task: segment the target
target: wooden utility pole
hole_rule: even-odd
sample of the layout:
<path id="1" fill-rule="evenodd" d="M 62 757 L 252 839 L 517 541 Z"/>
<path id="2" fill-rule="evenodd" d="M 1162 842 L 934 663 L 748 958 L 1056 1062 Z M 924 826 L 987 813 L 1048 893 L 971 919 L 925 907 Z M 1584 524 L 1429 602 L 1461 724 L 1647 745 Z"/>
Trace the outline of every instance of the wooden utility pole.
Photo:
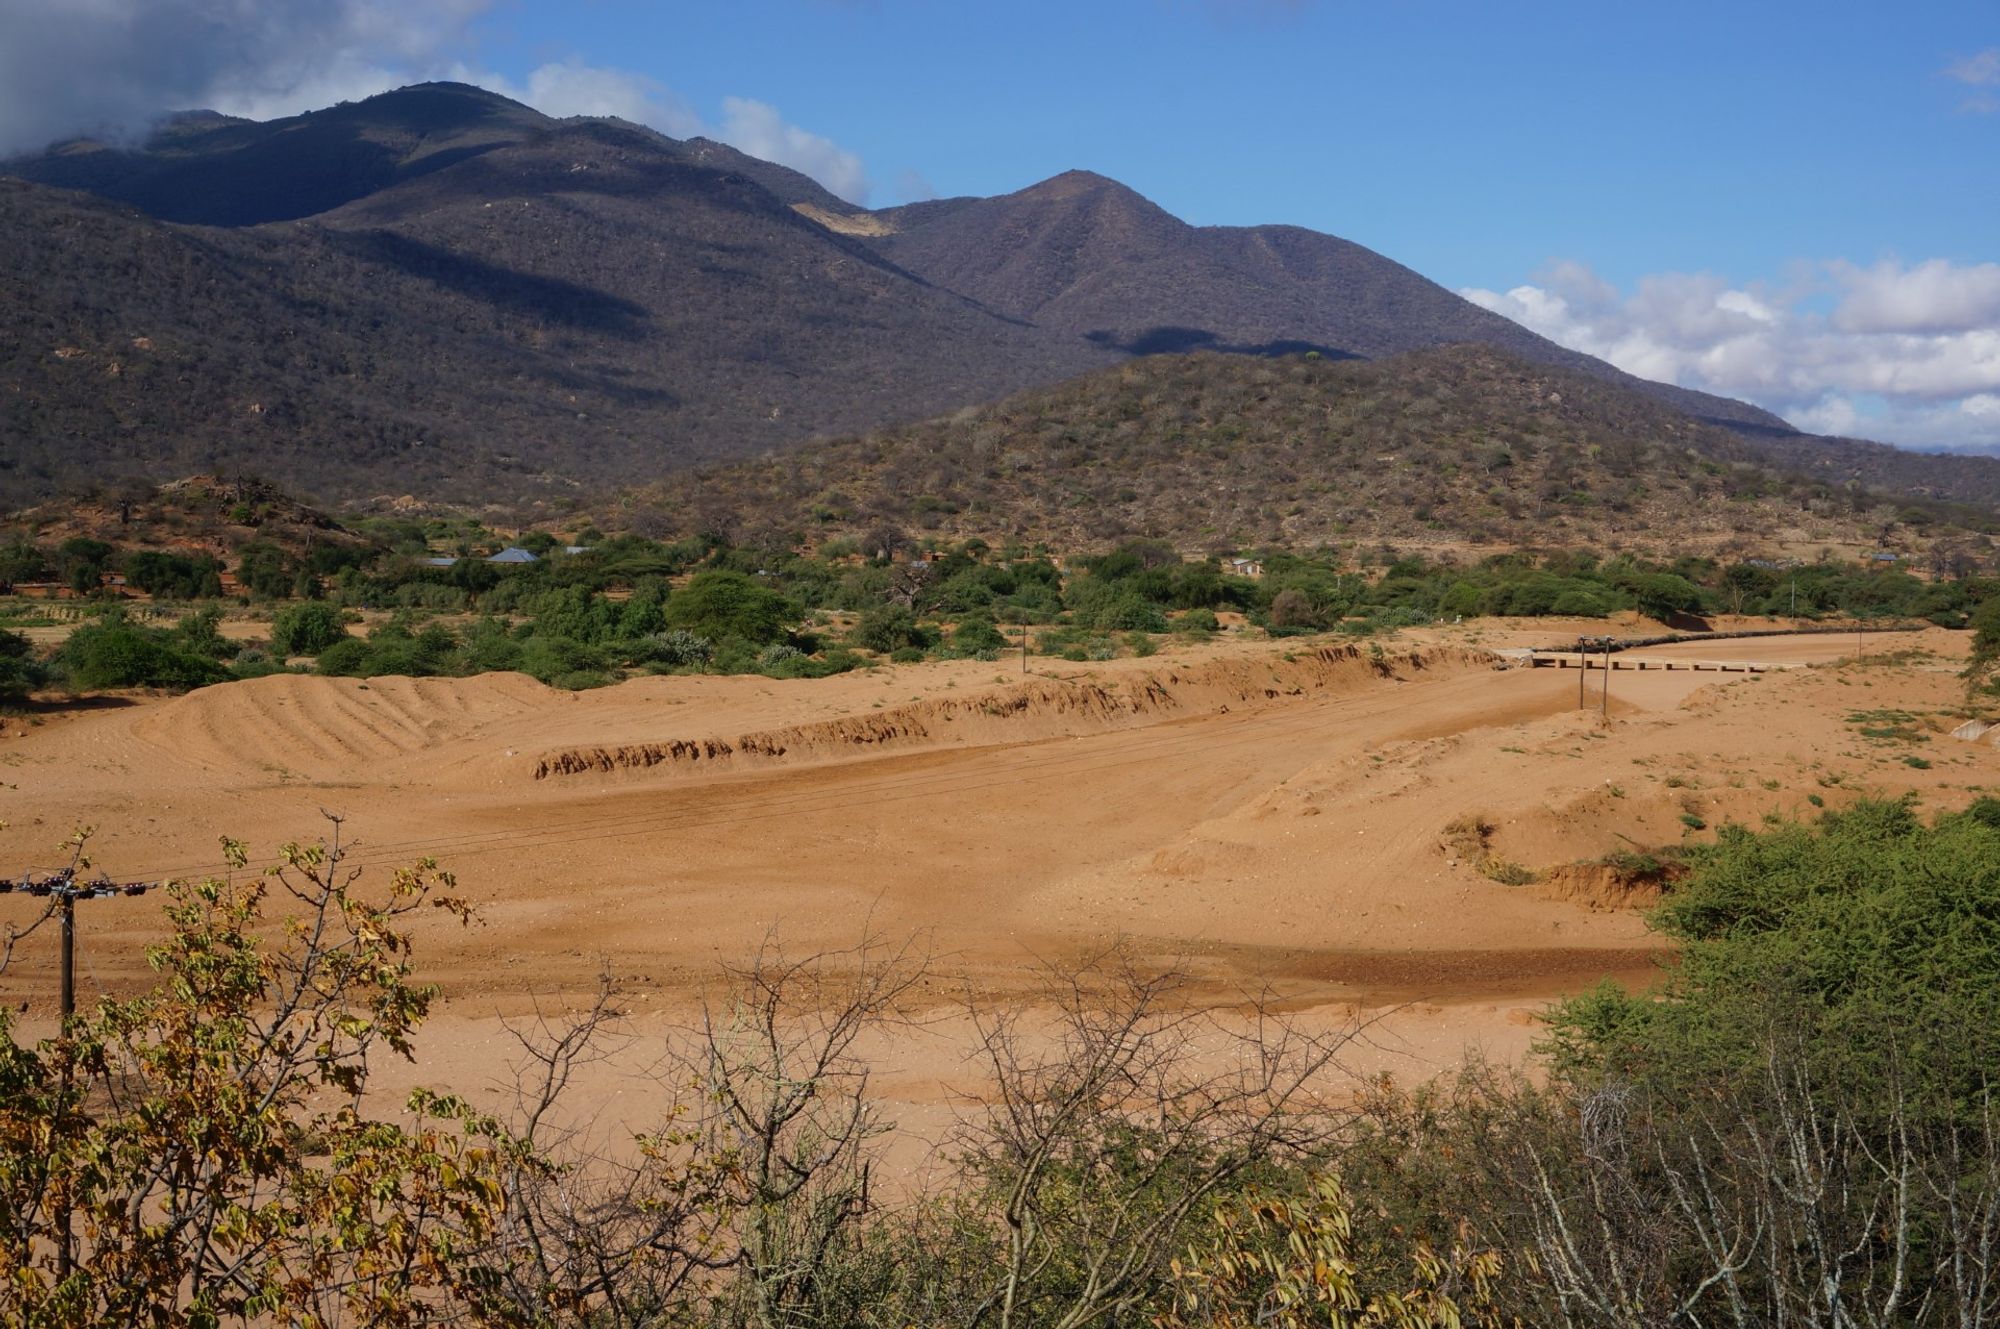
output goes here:
<path id="1" fill-rule="evenodd" d="M 79 846 L 77 863 L 45 879 L 0 879 L 0 894 L 17 892 L 49 898 L 59 927 L 59 995 L 60 1033 L 63 1044 L 61 1099 L 66 1106 L 73 1085 L 72 1052 L 68 1044 L 73 1034 L 75 1007 L 75 904 L 80 899 L 141 895 L 158 883 L 116 883 L 106 879 L 78 882 L 76 874 L 82 858 Z M 57 1238 L 58 1284 L 74 1272 L 74 1244 L 72 1207 L 66 1185 L 55 1206 L 60 1210 Z"/>

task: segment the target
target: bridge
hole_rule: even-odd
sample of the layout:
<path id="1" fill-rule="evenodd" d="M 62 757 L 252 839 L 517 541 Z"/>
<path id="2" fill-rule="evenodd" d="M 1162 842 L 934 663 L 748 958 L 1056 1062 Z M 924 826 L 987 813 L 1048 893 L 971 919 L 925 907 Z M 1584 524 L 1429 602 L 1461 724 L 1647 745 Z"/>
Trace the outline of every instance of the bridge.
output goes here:
<path id="1" fill-rule="evenodd" d="M 1801 664 L 1740 660 L 1703 660 L 1593 654 L 1582 655 L 1576 652 L 1550 652 L 1535 650 L 1526 654 L 1526 663 L 1536 668 L 1601 670 L 1607 667 L 1621 671 L 1699 671 L 1732 673 L 1759 673 L 1800 668 Z"/>

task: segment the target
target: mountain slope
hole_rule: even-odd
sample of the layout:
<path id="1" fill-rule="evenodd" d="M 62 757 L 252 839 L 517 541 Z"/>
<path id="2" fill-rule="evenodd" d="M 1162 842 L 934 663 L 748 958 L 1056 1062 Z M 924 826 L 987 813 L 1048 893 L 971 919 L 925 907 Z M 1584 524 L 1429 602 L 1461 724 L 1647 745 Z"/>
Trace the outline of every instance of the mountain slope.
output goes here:
<path id="1" fill-rule="evenodd" d="M 82 190 L 131 205 L 160 220 L 215 226 L 243 226 L 313 215 L 499 147 L 520 143 L 557 123 L 529 108 L 465 84 L 425 84 L 306 114 L 262 123 L 203 113 L 174 118 L 143 147 L 130 148 L 79 141 L 4 164 L 7 174 L 53 187 Z"/>
<path id="2" fill-rule="evenodd" d="M 1072 171 L 1008 196 L 915 204 L 880 214 L 893 229 L 876 243 L 883 253 L 924 278 L 969 295 L 991 308 L 1137 354 L 1205 349 L 1259 352 L 1317 349 L 1327 354 L 1373 358 L 1436 345 L 1475 341 L 1498 346 L 1531 360 L 1572 368 L 1648 393 L 1698 418 L 1786 430 L 1783 420 L 1744 403 L 1641 380 L 1540 337 L 1360 245 L 1295 226 L 1195 227 L 1182 222 L 1123 185 L 1088 172 Z"/>
<path id="3" fill-rule="evenodd" d="M 2000 464 L 1985 458 L 1919 458 L 1858 443 L 1807 439 L 1756 408 L 1641 380 L 1546 341 L 1361 246 L 1295 227 L 1191 227 L 1113 181 L 1076 171 L 1002 198 L 945 200 L 872 213 L 851 207 L 801 174 L 705 139 L 676 140 L 617 120 L 556 120 L 466 84 L 427 84 L 264 125 L 203 112 L 177 117 L 141 149 L 78 143 L 0 165 L 0 298 L 0 500 L 14 504 L 87 483 L 218 470 L 253 470 L 326 501 L 414 491 L 455 501 L 524 503 L 924 417 L 1140 355 L 1195 349 L 1369 357 L 1474 342 L 1645 393 L 1692 416 L 1731 423 L 1763 454 L 1829 478 L 1938 496 L 2000 502 Z"/>
<path id="4" fill-rule="evenodd" d="M 749 178 L 659 149 L 650 133 L 602 121 L 569 122 L 402 181 L 308 220 L 223 230 L 167 225 L 82 195 L 0 180 L 0 388 L 10 405 L 0 421 L 0 497 L 21 501 L 95 479 L 248 468 L 329 499 L 418 490 L 454 500 L 511 499 L 638 478 L 698 460 L 744 455 L 988 398 L 1110 359 L 1109 353 L 1008 320 L 910 277 L 854 241 L 810 222 Z"/>
<path id="5" fill-rule="evenodd" d="M 1421 545 L 1644 547 L 1664 554 L 1719 549 L 1796 552 L 1884 538 L 1898 511 L 1876 496 L 1831 487 L 1761 465 L 1755 445 L 1728 430 L 1694 421 L 1640 393 L 1484 346 L 1457 345 L 1364 362 L 1304 356 L 1258 359 L 1209 353 L 1148 358 L 928 423 L 803 448 L 783 457 L 680 474 L 621 500 L 619 510 L 659 534 L 730 528 L 752 537 L 821 541 L 843 535 L 883 544 L 885 530 L 916 538 L 1046 541 L 1059 550 L 1100 548 L 1132 536 L 1163 538 L 1184 549 L 1387 542 Z"/>

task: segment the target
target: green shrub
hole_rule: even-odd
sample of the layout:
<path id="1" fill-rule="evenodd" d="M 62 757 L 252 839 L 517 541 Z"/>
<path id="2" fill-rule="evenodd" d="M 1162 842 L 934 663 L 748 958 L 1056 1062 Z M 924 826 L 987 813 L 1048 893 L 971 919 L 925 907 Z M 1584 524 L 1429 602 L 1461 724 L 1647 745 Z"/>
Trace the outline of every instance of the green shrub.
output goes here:
<path id="1" fill-rule="evenodd" d="M 1220 629 L 1220 622 L 1213 610 L 1206 607 L 1198 607 L 1184 612 L 1173 621 L 1171 628 L 1173 632 L 1189 635 L 1202 635 L 1214 633 Z"/>
<path id="2" fill-rule="evenodd" d="M 330 676 L 367 677 L 374 673 L 369 667 L 371 655 L 368 642 L 358 638 L 349 637 L 321 651 L 315 667 L 320 674 Z"/>
<path id="3" fill-rule="evenodd" d="M 46 681 L 46 673 L 34 657 L 32 645 L 28 638 L 14 632 L 0 631 L 0 703 L 17 703 Z"/>
<path id="4" fill-rule="evenodd" d="M 716 643 L 732 636 L 757 646 L 783 640 L 802 614 L 795 604 L 742 573 L 723 571 L 705 571 L 697 574 L 663 606 L 662 617 L 666 626 L 685 629 Z"/>
<path id="5" fill-rule="evenodd" d="M 132 625 L 118 614 L 73 632 L 53 661 L 72 687 L 87 689 L 152 687 L 179 690 L 196 688 L 227 679 L 228 671 L 215 660 L 186 649 L 165 632 Z"/>
<path id="6" fill-rule="evenodd" d="M 1954 1076 L 1955 1092 L 1970 1090 L 1988 1076 L 2000 1027 L 2000 832 L 1990 808 L 1939 817 L 1927 827 L 1907 802 L 1861 802 L 1809 825 L 1789 822 L 1762 833 L 1725 825 L 1714 844 L 1687 849 L 1688 873 L 1653 916 L 1653 923 L 1682 949 L 1660 998 L 1610 987 L 1559 1007 L 1550 1048 L 1569 1070 L 1592 1068 L 1678 1084 L 1706 1076 L 1755 1074 L 1772 1010 L 1788 1011 L 1788 1037 L 1803 1039 L 1811 1056 L 1849 1075 L 1888 1081 L 1891 1046 L 1902 1072 Z"/>
<path id="7" fill-rule="evenodd" d="M 678 668 L 697 668 L 707 664 L 714 655 L 714 647 L 709 640 L 685 629 L 669 629 L 648 636 L 640 643 L 637 658 L 644 663 L 655 663 Z"/>
<path id="8" fill-rule="evenodd" d="M 538 633 L 523 645 L 520 668 L 540 681 L 557 687 L 573 687 L 575 677 L 587 676 L 596 679 L 581 686 L 597 686 L 604 681 L 603 672 L 608 666 L 602 651 L 569 637 Z"/>
<path id="9" fill-rule="evenodd" d="M 968 617 L 960 621 L 954 628 L 951 639 L 951 648 L 954 654 L 965 656 L 977 656 L 985 652 L 999 652 L 1011 645 L 991 620 L 981 617 Z"/>
<path id="10" fill-rule="evenodd" d="M 852 634 L 856 644 L 873 651 L 888 654 L 904 648 L 922 646 L 922 638 L 913 612 L 901 606 L 878 606 L 863 612 Z"/>
<path id="11" fill-rule="evenodd" d="M 224 637 L 220 632 L 221 611 L 213 606 L 185 615 L 170 632 L 175 644 L 198 655 L 219 661 L 232 659 L 242 650 L 241 645 Z"/>
<path id="12" fill-rule="evenodd" d="M 124 570 L 129 584 L 158 599 L 188 600 L 219 597 L 221 593 L 220 565 L 211 557 L 182 555 L 151 551 L 141 551 L 129 555 L 124 562 Z"/>
<path id="13" fill-rule="evenodd" d="M 273 617 L 271 636 L 272 649 L 283 656 L 316 656 L 348 635 L 341 611 L 323 601 L 306 601 L 281 608 Z"/>

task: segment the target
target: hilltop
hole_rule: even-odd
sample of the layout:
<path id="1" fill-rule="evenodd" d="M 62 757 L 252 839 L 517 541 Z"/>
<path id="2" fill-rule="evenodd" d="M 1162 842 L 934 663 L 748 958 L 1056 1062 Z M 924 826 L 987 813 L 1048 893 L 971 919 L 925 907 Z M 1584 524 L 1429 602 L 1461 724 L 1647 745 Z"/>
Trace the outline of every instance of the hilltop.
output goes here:
<path id="1" fill-rule="evenodd" d="M 842 535 L 880 543 L 883 530 L 921 538 L 1044 541 L 1057 550 L 1102 548 L 1134 535 L 1164 539 L 1186 549 L 1386 542 L 1420 546 L 1526 546 L 1745 551 L 1924 540 L 1925 527 L 1985 523 L 1983 514 L 1910 506 L 1769 466 L 1749 439 L 1681 415 L 1650 396 L 1488 347 L 1452 346 L 1366 362 L 1307 355 L 1254 359 L 1209 352 L 1148 358 L 921 424 L 812 446 L 778 457 L 678 474 L 621 500 L 623 518 L 663 532 L 776 528 L 816 542 Z"/>
<path id="2" fill-rule="evenodd" d="M 1211 350 L 1252 354 L 1319 352 L 1324 356 L 1371 359 L 1439 345 L 1477 343 L 1495 346 L 1532 361 L 1580 371 L 1645 393 L 1689 414 L 1715 422 L 1791 432 L 1784 420 L 1748 404 L 1639 379 L 1582 354 L 1562 348 L 1361 245 L 1294 225 L 1192 227 L 1118 182 L 1087 171 L 1071 171 L 1010 195 L 915 204 L 878 214 L 886 229 L 876 247 L 925 279 L 970 295 L 989 308 L 1135 355 Z"/>

